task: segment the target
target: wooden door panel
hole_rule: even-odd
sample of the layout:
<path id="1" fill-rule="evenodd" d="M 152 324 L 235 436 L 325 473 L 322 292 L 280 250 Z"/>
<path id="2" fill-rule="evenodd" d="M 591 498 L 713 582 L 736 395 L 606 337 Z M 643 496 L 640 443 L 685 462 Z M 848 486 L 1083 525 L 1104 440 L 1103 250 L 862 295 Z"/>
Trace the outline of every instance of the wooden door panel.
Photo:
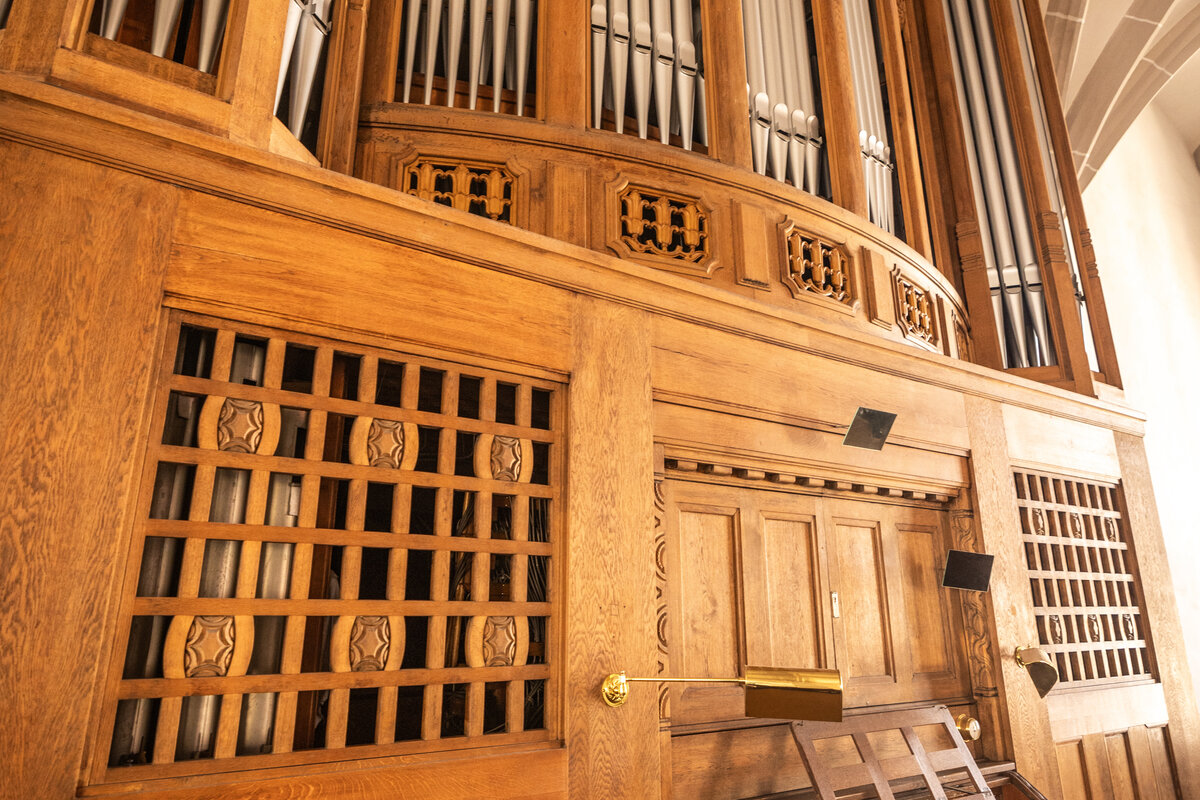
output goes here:
<path id="1" fill-rule="evenodd" d="M 930 675 L 943 676 L 952 670 L 944 592 L 940 585 L 939 556 L 936 528 L 898 525 L 896 529 L 899 560 L 901 571 L 900 581 L 906 609 L 907 639 L 910 645 L 912 675 Z"/>
<path id="2" fill-rule="evenodd" d="M 728 678 L 740 674 L 739 619 L 741 615 L 737 604 L 736 541 L 739 514 L 736 508 L 679 504 L 676 556 L 678 560 L 678 575 L 679 648 L 672 648 L 672 666 L 675 674 L 691 677 Z"/>
<path id="3" fill-rule="evenodd" d="M 840 609 L 839 624 L 841 635 L 838 647 L 838 663 L 848 687 L 863 683 L 893 683 L 896 677 L 890 626 L 890 613 L 879 524 L 871 521 L 834 519 L 831 558 L 836 564 L 837 574 L 834 591 L 838 592 Z"/>
<path id="4" fill-rule="evenodd" d="M 767 649 L 761 655 L 749 648 L 750 632 L 759 627 L 755 620 L 747 619 L 748 661 L 756 665 L 782 667 L 821 667 L 820 639 L 821 619 L 817 591 L 816 539 L 813 519 L 790 519 L 766 513 L 760 517 L 765 582 L 764 586 L 766 617 L 761 627 L 765 630 Z"/>

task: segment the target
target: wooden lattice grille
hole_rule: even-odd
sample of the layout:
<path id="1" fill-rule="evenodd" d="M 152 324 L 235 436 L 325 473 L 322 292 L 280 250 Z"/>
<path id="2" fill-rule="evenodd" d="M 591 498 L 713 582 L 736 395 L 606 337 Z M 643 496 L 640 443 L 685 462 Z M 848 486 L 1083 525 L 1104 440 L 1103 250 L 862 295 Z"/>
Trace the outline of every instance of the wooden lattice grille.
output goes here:
<path id="1" fill-rule="evenodd" d="M 218 320 L 175 317 L 155 401 L 139 525 L 133 548 L 118 653 L 105 719 L 107 756 L 97 778 L 118 780 L 546 740 L 553 735 L 551 555 L 561 459 L 557 430 L 559 386 L 553 382 Z"/>
<path id="2" fill-rule="evenodd" d="M 1151 679 L 1151 653 L 1143 621 L 1135 563 L 1120 510 L 1118 486 L 1034 472 L 1015 472 L 1015 481 L 1040 646 L 1055 659 L 1062 685 Z"/>

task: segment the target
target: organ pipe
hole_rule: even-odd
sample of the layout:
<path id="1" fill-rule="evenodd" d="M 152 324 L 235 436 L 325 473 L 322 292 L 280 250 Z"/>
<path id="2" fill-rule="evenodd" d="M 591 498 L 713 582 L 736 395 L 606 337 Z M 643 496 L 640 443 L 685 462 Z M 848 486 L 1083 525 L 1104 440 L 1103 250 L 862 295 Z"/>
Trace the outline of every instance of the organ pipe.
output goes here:
<path id="1" fill-rule="evenodd" d="M 999 61 L 986 4 L 972 0 L 945 0 L 947 17 L 952 20 L 956 48 L 951 48 L 955 60 L 960 100 L 974 173 L 975 190 L 981 225 L 990 290 L 1007 367 L 1043 366 L 1054 363 L 1041 276 L 1033 243 L 1032 225 L 1024 201 L 1023 183 L 999 71 Z"/>
<path id="2" fill-rule="evenodd" d="M 592 115 L 594 127 L 602 127 L 604 108 L 612 110 L 617 133 L 624 133 L 626 109 L 631 109 L 639 138 L 649 138 L 652 112 L 660 142 L 668 144 L 672 131 L 679 134 L 684 149 L 692 149 L 695 141 L 706 142 L 705 110 L 699 48 L 697 44 L 699 11 L 693 0 L 594 0 L 591 7 L 592 53 Z"/>
<path id="3" fill-rule="evenodd" d="M 816 193 L 821 149 L 819 110 L 816 105 L 807 21 L 809 14 L 806 0 L 744 0 L 743 11 L 753 166 L 756 171 L 783 181 L 789 180 L 798 188 Z"/>

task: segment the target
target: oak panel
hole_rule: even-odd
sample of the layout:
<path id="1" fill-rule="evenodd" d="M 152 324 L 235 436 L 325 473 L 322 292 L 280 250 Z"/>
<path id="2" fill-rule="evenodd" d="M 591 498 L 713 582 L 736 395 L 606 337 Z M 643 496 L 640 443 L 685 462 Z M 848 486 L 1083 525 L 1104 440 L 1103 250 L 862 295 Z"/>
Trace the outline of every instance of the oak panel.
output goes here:
<path id="1" fill-rule="evenodd" d="M 835 520 L 832 534 L 831 559 L 836 565 L 836 577 L 833 585 L 840 598 L 842 639 L 840 644 L 838 661 L 848 688 L 858 683 L 858 679 L 880 679 L 894 683 L 896 676 L 887 593 L 879 526 L 846 520 Z"/>
<path id="2" fill-rule="evenodd" d="M 952 668 L 948 639 L 947 610 L 944 603 L 945 591 L 940 587 L 939 555 L 936 530 L 905 526 L 898 528 L 897 535 L 907 626 L 907 640 L 910 644 L 912 671 L 916 674 L 944 673 Z"/>
<path id="3" fill-rule="evenodd" d="M 729 510 L 682 507 L 679 513 L 679 544 L 678 548 L 680 589 L 681 639 L 678 649 L 678 673 L 690 677 L 730 678 L 740 673 L 737 618 L 739 614 L 735 600 L 736 585 L 734 552 L 738 521 Z"/>
<path id="4" fill-rule="evenodd" d="M 788 668 L 821 666 L 819 635 L 821 624 L 820 606 L 815 597 L 819 582 L 814 555 L 818 549 L 812 520 L 777 519 L 764 512 L 761 519 L 767 602 L 766 632 L 769 638 L 769 646 L 764 658 L 760 658 L 748 647 L 748 660 L 751 664 Z"/>

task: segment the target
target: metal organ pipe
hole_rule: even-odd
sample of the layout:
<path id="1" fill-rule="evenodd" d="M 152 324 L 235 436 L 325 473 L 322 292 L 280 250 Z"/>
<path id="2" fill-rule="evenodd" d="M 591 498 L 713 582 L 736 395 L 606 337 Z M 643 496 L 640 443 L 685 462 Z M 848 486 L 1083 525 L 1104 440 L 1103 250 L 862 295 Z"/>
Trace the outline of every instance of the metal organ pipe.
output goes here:
<path id="1" fill-rule="evenodd" d="M 696 37 L 699 26 L 695 0 L 594 0 L 591 7 L 592 57 L 593 127 L 602 128 L 604 108 L 612 110 L 617 133 L 624 133 L 626 108 L 631 104 L 639 138 L 649 138 L 652 111 L 660 142 L 669 143 L 671 132 L 678 132 L 684 149 L 691 149 L 694 141 L 705 141 L 703 82 Z"/>
<path id="2" fill-rule="evenodd" d="M 986 6 L 976 3 L 974 20 L 967 0 L 946 0 L 947 17 L 951 19 L 958 52 L 959 92 L 965 110 L 979 172 L 979 186 L 976 191 L 980 215 L 987 218 L 993 260 L 988 266 L 994 308 L 1007 367 L 1039 366 L 1053 363 L 1041 278 L 1033 244 L 1032 228 L 1023 197 L 1022 180 L 999 71 L 999 63 Z"/>
<path id="3" fill-rule="evenodd" d="M 816 193 L 821 142 L 812 73 L 807 23 L 808 12 L 805 0 L 744 0 L 743 11 L 753 163 L 757 172 L 784 181 L 789 180 L 799 188 Z"/>
<path id="4" fill-rule="evenodd" d="M 894 206 L 891 177 L 893 169 L 883 97 L 879 58 L 875 45 L 874 22 L 867 0 L 845 0 L 850 58 L 855 79 L 855 93 L 860 125 L 860 146 L 863 158 L 869 219 L 889 232 L 895 231 Z"/>

